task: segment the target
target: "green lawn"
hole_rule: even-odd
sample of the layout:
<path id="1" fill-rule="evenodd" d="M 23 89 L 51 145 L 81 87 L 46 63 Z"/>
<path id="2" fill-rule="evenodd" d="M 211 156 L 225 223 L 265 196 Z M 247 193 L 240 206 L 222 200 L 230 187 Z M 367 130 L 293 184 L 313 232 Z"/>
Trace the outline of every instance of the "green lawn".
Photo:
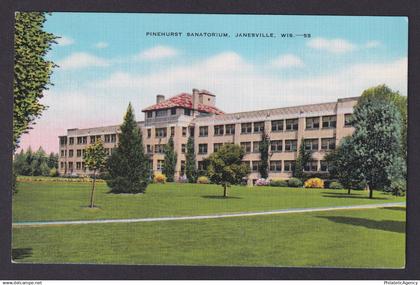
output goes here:
<path id="1" fill-rule="evenodd" d="M 13 255 L 15 262 L 54 263 L 82 263 L 209 265 L 276 266 L 300 266 L 402 268 L 405 263 L 405 207 L 361 210 L 347 210 L 309 213 L 217 219 L 212 220 L 175 221 L 144 223 L 76 225 L 21 228 L 13 228 Z M 334 201 L 348 200 L 338 198 Z M 204 204 L 211 203 L 204 199 Z M 254 197 L 248 193 L 240 196 L 248 195 Z M 227 201 L 216 200 L 222 203 Z"/>
<path id="2" fill-rule="evenodd" d="M 168 183 L 163 185 L 159 184 L 150 184 L 145 194 L 108 194 L 109 190 L 105 183 L 99 183 L 96 194 L 96 204 L 99 208 L 91 210 L 87 208 L 90 192 L 90 184 L 81 182 L 60 182 L 46 181 L 42 182 L 18 182 L 18 194 L 13 197 L 13 221 L 36 221 L 93 219 L 116 218 L 130 218 L 199 215 L 218 213 L 225 213 L 272 210 L 277 209 L 353 205 L 404 201 L 405 199 L 396 197 L 378 192 L 374 193 L 374 199 L 367 199 L 368 193 L 364 191 L 354 191 L 349 197 L 344 190 L 314 189 L 307 189 L 272 187 L 258 187 L 234 186 L 229 189 L 230 198 L 226 199 L 221 198 L 222 192 L 222 187 L 215 185 L 181 184 Z"/>

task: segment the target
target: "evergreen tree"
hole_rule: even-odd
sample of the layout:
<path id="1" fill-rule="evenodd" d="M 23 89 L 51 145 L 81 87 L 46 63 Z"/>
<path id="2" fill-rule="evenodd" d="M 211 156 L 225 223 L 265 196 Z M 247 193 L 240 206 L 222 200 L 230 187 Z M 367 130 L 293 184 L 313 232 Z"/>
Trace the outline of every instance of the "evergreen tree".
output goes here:
<path id="1" fill-rule="evenodd" d="M 269 155 L 270 139 L 267 133 L 263 132 L 259 147 L 261 164 L 259 170 L 260 174 L 262 178 L 266 178 L 268 177 L 269 165 Z"/>
<path id="2" fill-rule="evenodd" d="M 352 141 L 356 157 L 357 165 L 370 191 L 368 196 L 372 199 L 373 189 L 383 189 L 390 184 L 393 180 L 398 179 L 404 176 L 404 169 L 401 169 L 402 164 L 401 159 L 402 154 L 401 131 L 402 126 L 400 113 L 394 104 L 381 100 L 367 100 L 357 104 L 354 109 L 351 123 L 356 128 L 352 136 Z"/>
<path id="3" fill-rule="evenodd" d="M 169 139 L 167 144 L 165 145 L 164 154 L 163 175 L 164 173 L 167 178 L 168 183 L 169 182 L 173 182 L 174 180 L 175 171 L 176 167 L 177 159 L 177 153 L 175 152 L 174 145 L 173 137 L 171 136 Z"/>
<path id="4" fill-rule="evenodd" d="M 107 154 L 103 145 L 102 140 L 98 139 L 100 140 L 96 140 L 94 144 L 89 145 L 86 149 L 85 156 L 84 154 L 83 160 L 87 168 L 93 171 L 93 175 L 92 188 L 90 198 L 90 207 L 93 208 L 94 206 L 94 196 L 96 180 L 97 172 L 102 170 L 106 164 Z"/>
<path id="5" fill-rule="evenodd" d="M 196 160 L 194 145 L 194 139 L 191 135 L 188 139 L 186 147 L 186 166 L 185 170 L 187 178 L 190 184 L 191 183 L 195 183 L 197 179 L 197 175 Z"/>
<path id="6" fill-rule="evenodd" d="M 124 121 L 120 128 L 120 132 L 118 136 L 119 140 L 117 147 L 108 160 L 107 167 L 109 178 L 107 179 L 107 183 L 113 193 L 144 193 L 149 182 L 149 171 L 148 160 L 144 150 L 142 135 L 135 119 L 134 111 L 130 103 L 125 114 Z"/>
<path id="7" fill-rule="evenodd" d="M 304 176 L 304 166 L 312 160 L 312 155 L 310 151 L 306 150 L 305 146 L 304 139 L 302 138 L 299 149 L 298 156 L 296 160 L 295 166 L 293 170 L 293 176 L 297 178 L 302 179 Z"/>
<path id="8" fill-rule="evenodd" d="M 55 153 L 51 152 L 48 158 L 48 163 L 47 161 L 48 166 L 50 169 L 55 168 L 57 169 L 58 167 L 58 154 L 53 154 Z"/>

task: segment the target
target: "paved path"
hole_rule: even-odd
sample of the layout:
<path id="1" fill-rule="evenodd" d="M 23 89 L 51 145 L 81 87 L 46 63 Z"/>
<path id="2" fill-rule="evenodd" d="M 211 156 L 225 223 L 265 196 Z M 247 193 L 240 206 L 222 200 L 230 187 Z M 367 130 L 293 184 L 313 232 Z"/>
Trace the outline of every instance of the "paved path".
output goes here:
<path id="1" fill-rule="evenodd" d="M 68 225 L 91 224 L 118 223 L 156 222 L 163 221 L 189 220 L 212 219 L 235 217 L 255 216 L 266 215 L 309 212 L 332 211 L 338 210 L 361 209 L 366 209 L 386 207 L 404 206 L 406 202 L 397 202 L 393 203 L 388 203 L 364 205 L 340 206 L 309 208 L 297 208 L 257 212 L 245 212 L 226 214 L 218 214 L 194 216 L 167 217 L 151 218 L 141 218 L 119 219 L 86 220 L 64 221 L 47 221 L 25 222 L 20 222 L 12 223 L 13 227 L 26 227 L 30 226 L 32 227 L 58 225 Z"/>

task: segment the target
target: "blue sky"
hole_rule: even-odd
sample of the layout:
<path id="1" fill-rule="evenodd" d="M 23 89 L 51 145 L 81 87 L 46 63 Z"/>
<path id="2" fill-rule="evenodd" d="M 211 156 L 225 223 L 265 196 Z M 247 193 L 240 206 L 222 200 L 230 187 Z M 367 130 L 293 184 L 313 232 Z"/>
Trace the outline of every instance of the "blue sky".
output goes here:
<path id="1" fill-rule="evenodd" d="M 138 120 L 144 119 L 140 110 L 154 103 L 156 94 L 163 94 L 168 97 L 183 92 L 190 92 L 192 88 L 206 89 L 215 93 L 218 107 L 227 112 L 233 112 L 332 101 L 343 97 L 358 96 L 365 88 L 384 83 L 403 94 L 407 94 L 407 62 L 408 22 L 406 17 L 285 16 L 157 14 L 120 13 L 54 13 L 46 19 L 45 30 L 62 37 L 47 56 L 59 65 L 55 70 L 52 77 L 53 86 L 46 92 L 43 102 L 50 107 L 29 133 L 22 138 L 22 147 L 43 147 L 49 151 L 56 151 L 58 146 L 57 136 L 65 133 L 67 128 L 81 128 L 107 124 L 119 124 L 128 103 L 133 102 Z M 231 34 L 229 38 L 206 37 L 185 37 L 186 32 L 223 32 Z M 276 38 L 236 38 L 235 33 L 274 33 Z M 183 37 L 145 37 L 146 32 L 184 32 Z M 281 38 L 280 33 L 311 34 L 310 38 L 299 37 Z"/>

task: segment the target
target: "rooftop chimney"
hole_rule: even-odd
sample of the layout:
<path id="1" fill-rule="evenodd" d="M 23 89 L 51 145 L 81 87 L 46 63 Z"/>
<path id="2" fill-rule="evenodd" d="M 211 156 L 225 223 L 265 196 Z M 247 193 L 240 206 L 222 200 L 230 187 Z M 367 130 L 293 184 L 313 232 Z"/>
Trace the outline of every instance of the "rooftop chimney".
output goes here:
<path id="1" fill-rule="evenodd" d="M 199 95 L 200 91 L 199 90 L 194 88 L 192 91 L 192 107 L 195 111 L 196 110 L 198 109 L 199 99 Z"/>
<path id="2" fill-rule="evenodd" d="M 156 95 L 156 104 L 160 103 L 165 100 L 165 96 L 163 95 Z"/>

